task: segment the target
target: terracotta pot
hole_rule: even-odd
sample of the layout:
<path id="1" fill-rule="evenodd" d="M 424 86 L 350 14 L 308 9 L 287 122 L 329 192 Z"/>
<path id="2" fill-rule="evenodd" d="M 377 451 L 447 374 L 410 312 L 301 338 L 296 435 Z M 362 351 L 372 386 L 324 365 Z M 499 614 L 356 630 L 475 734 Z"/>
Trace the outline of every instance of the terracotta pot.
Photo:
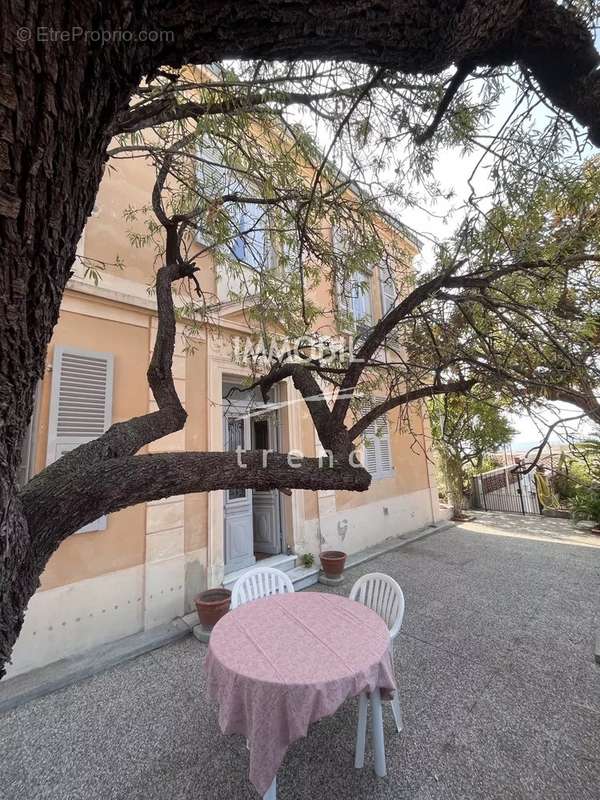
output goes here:
<path id="1" fill-rule="evenodd" d="M 347 554 L 342 551 L 325 551 L 319 555 L 322 569 L 326 576 L 332 578 L 340 576 L 343 572 L 345 565 Z"/>
<path id="2" fill-rule="evenodd" d="M 231 591 L 223 588 L 215 588 L 199 593 L 194 600 L 200 622 L 204 628 L 212 628 L 229 610 L 231 598 Z"/>

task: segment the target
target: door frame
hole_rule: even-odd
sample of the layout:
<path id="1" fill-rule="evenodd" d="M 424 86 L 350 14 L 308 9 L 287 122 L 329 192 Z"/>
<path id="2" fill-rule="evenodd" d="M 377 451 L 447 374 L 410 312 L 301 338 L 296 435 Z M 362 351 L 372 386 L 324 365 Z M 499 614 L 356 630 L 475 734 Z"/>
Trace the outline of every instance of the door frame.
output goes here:
<path id="1" fill-rule="evenodd" d="M 207 336 L 206 344 L 207 449 L 211 452 L 223 451 L 223 424 L 222 387 L 224 380 L 242 380 L 251 374 L 248 369 L 231 361 L 231 345 L 214 336 Z M 208 588 L 221 585 L 224 577 L 224 515 L 223 490 L 208 492 L 208 530 L 206 563 Z M 288 401 L 285 417 L 281 414 L 281 419 L 286 419 L 287 449 L 292 450 L 303 450 L 302 416 L 303 400 L 301 395 L 294 387 L 290 379 L 286 379 L 286 397 Z M 294 542 L 299 536 L 302 544 L 304 533 L 304 492 L 293 492 L 291 506 L 292 515 L 290 521 Z M 282 551 L 286 551 L 286 541 L 284 540 Z M 280 509 L 282 499 L 280 494 Z"/>

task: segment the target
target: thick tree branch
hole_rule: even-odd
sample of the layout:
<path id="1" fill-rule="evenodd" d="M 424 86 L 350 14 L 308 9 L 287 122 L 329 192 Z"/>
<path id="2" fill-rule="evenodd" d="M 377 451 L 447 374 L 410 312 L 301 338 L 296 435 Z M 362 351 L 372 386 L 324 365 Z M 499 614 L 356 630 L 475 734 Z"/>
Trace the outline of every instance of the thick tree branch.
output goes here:
<path id="1" fill-rule="evenodd" d="M 255 385 L 260 386 L 265 402 L 268 398 L 269 392 L 273 385 L 291 376 L 295 388 L 301 393 L 305 402 L 322 445 L 327 450 L 342 457 L 347 457 L 352 450 L 351 442 L 344 424 L 335 422 L 327 402 L 311 368 L 297 363 L 277 364 L 264 376 L 259 379 Z"/>
<path id="2" fill-rule="evenodd" d="M 21 494 L 30 529 L 35 531 L 39 553 L 48 557 L 63 539 L 100 516 L 134 504 L 159 499 L 173 495 L 232 488 L 275 489 L 282 487 L 311 490 L 330 489 L 365 491 L 369 487 L 371 476 L 353 457 L 342 461 L 336 459 L 331 467 L 328 457 L 321 460 L 265 451 L 237 452 L 205 452 L 163 453 L 131 456 L 95 463 L 75 474 L 62 474 L 53 478 L 51 491 L 41 482 L 30 482 Z M 69 514 L 57 532 L 55 520 L 64 516 L 65 503 L 69 508 Z"/>
<path id="3" fill-rule="evenodd" d="M 452 101 L 459 89 L 461 85 L 468 75 L 472 67 L 466 64 L 461 64 L 453 75 L 431 123 L 421 132 L 415 135 L 415 142 L 420 146 L 433 137 Z"/>
<path id="4" fill-rule="evenodd" d="M 208 63 L 226 58 L 264 59 L 268 60 L 321 59 L 356 61 L 409 73 L 437 74 L 455 64 L 469 63 L 474 67 L 518 63 L 530 70 L 549 99 L 588 128 L 593 141 L 600 145 L 600 74 L 595 70 L 600 60 L 592 35 L 572 8 L 565 8 L 553 0 L 507 0 L 502 3 L 476 0 L 466 3 L 440 3 L 434 0 L 384 0 L 378 3 L 344 2 L 344 14 L 339 14 L 339 5 L 328 0 L 298 0 L 292 5 L 272 0 L 249 0 L 243 5 L 217 0 L 207 0 L 200 9 L 196 3 L 177 0 L 159 3 L 155 0 L 148 10 L 150 20 L 175 33 L 173 41 L 159 43 L 146 54 L 149 71 L 158 63 L 178 67 L 185 63 Z"/>
<path id="5" fill-rule="evenodd" d="M 248 92 L 204 102 L 182 99 L 172 94 L 173 87 L 169 87 L 170 91 L 167 96 L 161 96 L 121 112 L 118 116 L 113 131 L 114 135 L 129 134 L 162 124 L 187 119 L 197 119 L 205 116 L 230 115 L 238 113 L 261 112 L 273 113 L 276 109 L 291 105 L 300 105 L 311 106 L 320 101 L 342 97 L 354 96 L 356 92 L 361 90 L 361 86 L 344 89 L 338 88 L 332 91 L 311 93 L 305 92 L 281 91 Z"/>
<path id="6" fill-rule="evenodd" d="M 171 286 L 175 281 L 193 277 L 196 270 L 193 264 L 183 260 L 179 251 L 177 224 L 167 216 L 162 206 L 161 193 L 169 171 L 169 160 L 166 158 L 158 173 L 153 193 L 153 203 L 155 214 L 166 230 L 167 256 L 172 260 L 158 270 L 156 278 L 156 293 L 158 324 L 152 356 L 147 372 L 148 382 L 159 410 L 126 421 L 113 424 L 105 434 L 90 442 L 81 445 L 63 456 L 34 477 L 32 482 L 48 487 L 61 475 L 69 475 L 96 462 L 134 454 L 143 446 L 182 429 L 188 416 L 177 394 L 172 374 L 172 366 L 176 333 L 176 320 Z"/>
<path id="7" fill-rule="evenodd" d="M 350 428 L 348 435 L 352 441 L 362 434 L 370 424 L 389 411 L 402 405 L 408 404 L 417 400 L 441 394 L 445 395 L 469 392 L 478 381 L 473 380 L 464 380 L 454 381 L 443 384 L 434 384 L 400 394 L 389 398 L 385 401 L 373 407 Z"/>

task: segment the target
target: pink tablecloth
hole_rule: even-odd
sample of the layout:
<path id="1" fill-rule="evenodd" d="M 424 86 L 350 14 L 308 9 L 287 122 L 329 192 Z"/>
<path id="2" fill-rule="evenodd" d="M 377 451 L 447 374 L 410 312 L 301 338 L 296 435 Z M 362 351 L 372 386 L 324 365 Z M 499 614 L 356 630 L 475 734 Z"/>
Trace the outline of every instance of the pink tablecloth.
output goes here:
<path id="1" fill-rule="evenodd" d="M 378 688 L 389 693 L 396 689 L 389 651 L 389 635 L 386 625 L 376 613 L 358 603 L 332 594 L 316 593 L 296 593 L 270 597 L 245 604 L 227 614 L 215 627 L 211 636 L 206 666 L 210 696 L 218 703 L 220 727 L 225 734 L 237 733 L 247 737 L 250 750 L 250 779 L 261 795 L 267 791 L 291 742 L 306 735 L 309 724 L 334 713 L 346 698 Z"/>

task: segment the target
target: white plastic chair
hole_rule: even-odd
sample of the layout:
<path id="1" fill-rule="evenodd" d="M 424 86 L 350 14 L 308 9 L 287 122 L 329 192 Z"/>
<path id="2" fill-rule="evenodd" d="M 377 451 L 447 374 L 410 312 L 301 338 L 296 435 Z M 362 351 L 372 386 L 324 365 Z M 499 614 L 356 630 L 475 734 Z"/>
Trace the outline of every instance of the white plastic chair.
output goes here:
<path id="1" fill-rule="evenodd" d="M 245 603 L 261 598 L 276 594 L 282 594 L 294 591 L 293 583 L 287 574 L 277 569 L 266 567 L 258 567 L 247 572 L 238 579 L 233 587 L 231 599 L 231 608 L 233 609 Z"/>
<path id="2" fill-rule="evenodd" d="M 389 576 L 382 573 L 372 573 L 363 576 L 356 581 L 350 592 L 350 599 L 357 601 L 370 608 L 382 617 L 387 624 L 390 636 L 390 653 L 393 657 L 393 641 L 399 633 L 403 620 L 405 605 L 404 596 L 401 588 L 397 582 Z M 359 698 L 359 711 L 355 758 L 355 767 L 361 769 L 364 765 L 364 761 L 367 719 L 367 708 L 368 702 L 367 693 L 363 692 Z M 402 714 L 397 690 L 391 703 L 393 715 L 399 733 L 402 729 Z M 380 705 L 376 700 L 373 709 L 374 716 L 380 714 Z M 375 750 L 383 749 L 383 742 L 379 743 L 379 748 L 374 740 Z M 376 726 L 373 725 L 374 735 Z"/>

